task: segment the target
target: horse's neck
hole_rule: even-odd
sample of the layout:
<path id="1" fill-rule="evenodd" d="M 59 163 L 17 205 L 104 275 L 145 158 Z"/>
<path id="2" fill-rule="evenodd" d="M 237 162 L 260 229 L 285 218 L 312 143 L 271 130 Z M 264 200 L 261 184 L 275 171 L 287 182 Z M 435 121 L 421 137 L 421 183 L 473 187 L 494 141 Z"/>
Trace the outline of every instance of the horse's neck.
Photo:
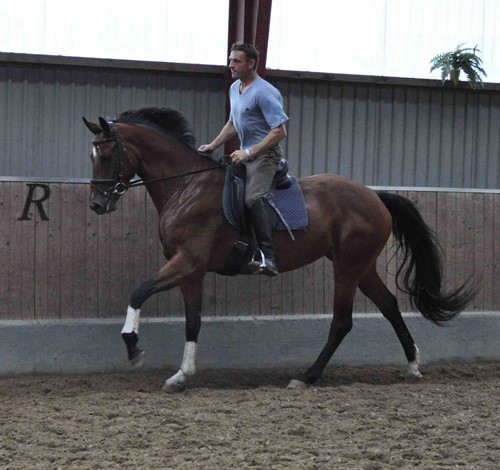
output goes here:
<path id="1" fill-rule="evenodd" d="M 192 170 L 200 164 L 194 151 L 173 139 L 156 133 L 154 139 L 147 136 L 138 141 L 137 146 L 140 152 L 140 166 L 138 174 L 145 179 L 166 178 L 178 175 Z"/>
<path id="2" fill-rule="evenodd" d="M 159 214 L 165 213 L 166 207 L 175 210 L 186 201 L 192 192 L 194 183 L 190 183 L 189 176 L 182 176 L 188 173 L 211 167 L 207 160 L 183 145 L 166 137 L 168 141 L 164 143 L 147 142 L 141 149 L 141 161 L 138 175 L 146 184 L 146 188 Z M 197 173 L 200 180 L 205 180 L 202 173 Z M 216 169 L 206 173 L 219 173 Z"/>

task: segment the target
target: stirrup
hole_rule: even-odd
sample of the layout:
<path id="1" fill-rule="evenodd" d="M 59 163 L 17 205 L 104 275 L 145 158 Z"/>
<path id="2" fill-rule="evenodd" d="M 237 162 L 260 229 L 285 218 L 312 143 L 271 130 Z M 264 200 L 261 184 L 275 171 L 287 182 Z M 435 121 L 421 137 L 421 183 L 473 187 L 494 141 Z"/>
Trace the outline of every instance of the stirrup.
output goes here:
<path id="1" fill-rule="evenodd" d="M 278 275 L 278 269 L 275 262 L 273 263 L 270 259 L 267 263 L 263 251 L 259 249 L 255 251 L 248 265 L 250 272 L 257 275 L 263 274 L 268 276 L 273 277 Z M 255 258 L 258 253 L 260 257 L 260 261 Z"/>
<path id="2" fill-rule="evenodd" d="M 260 249 L 256 249 L 258 250 L 254 251 L 253 255 L 251 259 L 248 264 L 249 269 L 252 275 L 253 274 L 258 274 L 258 270 L 259 271 L 266 267 L 265 258 L 264 254 L 263 253 Z M 260 260 L 256 259 L 257 254 L 258 255 L 260 256 Z"/>

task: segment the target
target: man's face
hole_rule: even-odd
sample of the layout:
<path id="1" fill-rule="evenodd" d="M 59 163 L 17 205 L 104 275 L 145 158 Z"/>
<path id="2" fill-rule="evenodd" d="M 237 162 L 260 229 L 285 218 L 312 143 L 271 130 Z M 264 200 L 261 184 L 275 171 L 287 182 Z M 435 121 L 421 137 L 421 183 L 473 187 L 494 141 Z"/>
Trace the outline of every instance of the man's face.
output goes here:
<path id="1" fill-rule="evenodd" d="M 255 64 L 255 60 L 248 60 L 246 54 L 241 51 L 231 51 L 229 58 L 229 68 L 233 79 L 239 79 L 244 80 L 251 72 Z"/>

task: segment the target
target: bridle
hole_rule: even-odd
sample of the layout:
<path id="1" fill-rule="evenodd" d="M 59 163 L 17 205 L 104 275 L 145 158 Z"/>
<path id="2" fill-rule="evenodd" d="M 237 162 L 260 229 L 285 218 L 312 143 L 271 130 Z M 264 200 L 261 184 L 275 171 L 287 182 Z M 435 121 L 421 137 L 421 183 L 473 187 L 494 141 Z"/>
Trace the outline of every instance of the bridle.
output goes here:
<path id="1" fill-rule="evenodd" d="M 128 183 L 123 181 L 122 162 L 122 155 L 126 155 L 126 151 L 120 138 L 115 122 L 108 122 L 111 132 L 111 136 L 93 140 L 92 144 L 97 150 L 99 145 L 108 142 L 113 142 L 116 144 L 111 155 L 101 155 L 98 149 L 98 154 L 101 158 L 113 160 L 113 177 L 108 179 L 90 179 L 91 187 L 105 197 L 109 197 L 114 194 L 121 195 L 125 193 Z M 104 190 L 96 185 L 104 185 L 106 184 L 110 185 Z"/>
<path id="2" fill-rule="evenodd" d="M 121 196 L 130 188 L 187 176 L 208 171 L 224 168 L 228 165 L 225 163 L 212 167 L 195 170 L 172 176 L 155 179 L 147 180 L 146 181 L 141 178 L 129 182 L 123 181 L 123 168 L 122 157 L 126 155 L 126 149 L 121 140 L 116 124 L 110 120 L 108 123 L 111 130 L 111 136 L 99 139 L 95 139 L 91 142 L 97 149 L 100 144 L 108 142 L 115 142 L 115 146 L 111 155 L 100 155 L 101 158 L 108 158 L 113 160 L 113 177 L 106 179 L 90 179 L 91 187 L 105 197 L 109 198 L 113 195 Z M 106 189 L 102 189 L 97 185 L 105 185 L 109 185 Z"/>

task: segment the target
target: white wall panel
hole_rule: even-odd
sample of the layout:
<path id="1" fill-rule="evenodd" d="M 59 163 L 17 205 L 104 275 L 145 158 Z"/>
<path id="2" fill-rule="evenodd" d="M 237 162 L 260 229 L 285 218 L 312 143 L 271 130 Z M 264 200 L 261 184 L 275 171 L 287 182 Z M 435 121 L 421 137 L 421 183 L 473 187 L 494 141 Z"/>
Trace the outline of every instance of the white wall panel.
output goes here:
<path id="1" fill-rule="evenodd" d="M 268 67 L 273 69 L 416 78 L 440 78 L 439 71 L 430 72 L 430 60 L 438 53 L 452 50 L 459 44 L 465 43 L 468 48 L 477 45 L 481 51 L 488 82 L 500 83 L 500 0 L 309 0 L 306 4 L 301 0 L 273 0 L 268 58 Z"/>
<path id="2" fill-rule="evenodd" d="M 227 23 L 229 4 L 228 0 L 142 0 L 138 2 L 134 0 L 88 0 L 84 1 L 52 0 L 19 0 L 12 2 L 1 0 L 0 5 L 0 51 L 70 56 L 187 63 L 214 64 L 225 64 L 227 48 Z"/>

